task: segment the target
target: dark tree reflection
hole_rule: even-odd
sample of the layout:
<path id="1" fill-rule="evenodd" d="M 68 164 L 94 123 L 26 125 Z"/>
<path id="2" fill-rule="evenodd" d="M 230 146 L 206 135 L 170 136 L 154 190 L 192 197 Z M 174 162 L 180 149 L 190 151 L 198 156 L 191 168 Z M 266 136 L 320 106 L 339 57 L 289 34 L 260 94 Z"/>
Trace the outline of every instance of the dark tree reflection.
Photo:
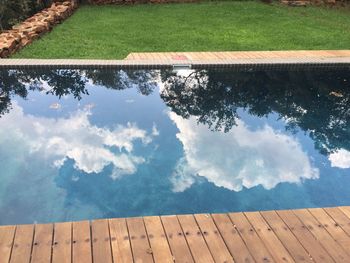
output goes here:
<path id="1" fill-rule="evenodd" d="M 266 116 L 273 112 L 284 118 L 287 124 L 287 129 L 294 130 L 298 128 L 308 133 L 315 142 L 315 146 L 322 153 L 329 153 L 341 147 L 350 150 L 350 70 L 288 71 L 247 71 L 233 72 L 213 70 L 202 70 L 192 72 L 186 75 L 177 75 L 173 72 L 162 72 L 162 79 L 164 86 L 161 96 L 167 105 L 175 112 L 185 118 L 195 116 L 199 122 L 208 125 L 212 130 L 217 131 L 221 130 L 227 132 L 235 125 L 238 116 L 237 109 L 242 108 L 246 110 L 251 114 L 259 117 Z"/>
<path id="2" fill-rule="evenodd" d="M 142 95 L 150 95 L 157 86 L 156 80 L 159 74 L 158 71 L 148 70 L 125 71 L 121 70 L 86 70 L 85 73 L 87 78 L 92 81 L 93 84 L 103 86 L 107 88 L 120 90 L 125 89 L 134 88 L 138 90 Z"/>
<path id="3" fill-rule="evenodd" d="M 75 99 L 80 100 L 84 94 L 89 95 L 87 87 L 90 82 L 95 85 L 100 85 L 110 89 L 120 90 L 132 88 L 136 88 L 142 95 L 147 95 L 151 94 L 157 85 L 156 80 L 157 72 L 153 71 L 137 70 L 139 71 L 105 70 L 100 69 L 96 70 L 53 69 L 51 70 L 0 70 L 0 117 L 11 109 L 11 97 L 16 96 L 26 99 L 29 90 L 35 90 L 44 91 L 48 94 L 54 95 L 60 98 L 67 95 L 72 95 Z"/>
<path id="4" fill-rule="evenodd" d="M 160 77 L 164 86 L 161 90 L 161 97 L 170 109 L 184 118 L 195 116 L 199 122 L 205 124 L 214 131 L 221 131 L 228 132 L 236 123 L 237 118 L 239 118 L 238 109 L 243 108 L 251 114 L 260 117 L 275 113 L 285 120 L 287 129 L 294 131 L 299 128 L 308 134 L 314 141 L 317 149 L 322 153 L 326 154 L 340 148 L 350 149 L 350 70 L 321 70 L 289 71 L 263 71 L 203 70 L 191 71 L 181 74 L 171 71 L 135 70 L 137 71 L 107 70 L 101 69 L 85 70 L 51 69 L 53 70 L 0 70 L 0 116 L 7 113 L 11 107 L 11 98 L 16 95 L 26 99 L 29 90 L 41 90 L 59 97 L 71 94 L 79 101 L 84 94 L 88 94 L 87 84 L 100 85 L 110 89 L 120 90 L 135 88 L 143 95 L 150 95 L 157 86 Z"/>

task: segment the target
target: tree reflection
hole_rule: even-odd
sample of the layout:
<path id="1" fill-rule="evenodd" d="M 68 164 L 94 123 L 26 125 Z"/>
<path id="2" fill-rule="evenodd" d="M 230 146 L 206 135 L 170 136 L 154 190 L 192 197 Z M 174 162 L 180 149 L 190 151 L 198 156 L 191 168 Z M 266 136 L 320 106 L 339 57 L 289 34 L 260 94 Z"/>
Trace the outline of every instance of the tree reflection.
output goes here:
<path id="1" fill-rule="evenodd" d="M 287 129 L 294 131 L 298 128 L 308 133 L 315 143 L 316 148 L 322 153 L 326 154 L 340 148 L 350 149 L 350 70 L 284 71 L 238 71 L 201 70 L 192 72 L 186 75 L 172 72 L 162 72 L 162 79 L 164 87 L 161 93 L 161 97 L 172 110 L 183 117 L 196 116 L 198 122 L 208 125 L 211 130 L 228 132 L 235 124 L 238 117 L 237 109 L 242 108 L 251 114 L 259 117 L 266 116 L 273 112 L 285 120 Z"/>
<path id="2" fill-rule="evenodd" d="M 96 85 L 101 85 L 110 89 L 120 90 L 132 88 L 136 88 L 142 95 L 147 95 L 151 94 L 157 85 L 156 80 L 157 72 L 141 70 L 134 71 L 104 70 L 100 69 L 96 70 L 55 69 L 50 70 L 0 70 L 0 117 L 11 110 L 11 97 L 18 96 L 26 100 L 29 91 L 33 90 L 43 91 L 47 94 L 51 94 L 60 98 L 67 95 L 72 95 L 75 99 L 80 100 L 84 94 L 89 95 L 87 87 L 89 83 Z"/>
<path id="3" fill-rule="evenodd" d="M 341 148 L 350 149 L 350 70 L 329 70 L 321 69 L 300 71 L 290 70 L 244 71 L 224 70 L 194 70 L 180 74 L 169 70 L 160 71 L 161 80 L 164 86 L 161 90 L 161 97 L 170 109 L 184 118 L 195 116 L 199 122 L 205 124 L 214 131 L 221 131 L 228 132 L 236 123 L 237 118 L 239 118 L 238 109 L 243 108 L 251 114 L 260 117 L 266 116 L 274 112 L 285 120 L 287 129 L 294 131 L 298 128 L 309 134 L 314 141 L 317 149 L 322 153 L 326 154 Z M 143 95 L 150 95 L 157 86 L 159 79 L 159 71 L 149 70 L 142 70 L 130 71 L 97 69 L 93 70 L 53 69 L 51 70 L 0 70 L 0 116 L 8 112 L 11 107 L 11 98 L 16 95 L 26 99 L 29 90 L 39 90 L 60 97 L 72 94 L 74 98 L 80 100 L 84 94 L 88 94 L 87 84 L 100 85 L 110 89 L 120 90 L 132 88 L 136 89 Z"/>
<path id="4" fill-rule="evenodd" d="M 117 71 L 113 70 L 86 70 L 85 73 L 87 78 L 92 81 L 93 84 L 103 86 L 107 88 L 120 90 L 125 89 L 134 88 L 138 90 L 142 95 L 150 95 L 157 86 L 156 80 L 158 76 L 158 71 L 151 70 L 147 70 L 125 71 L 121 70 Z"/>

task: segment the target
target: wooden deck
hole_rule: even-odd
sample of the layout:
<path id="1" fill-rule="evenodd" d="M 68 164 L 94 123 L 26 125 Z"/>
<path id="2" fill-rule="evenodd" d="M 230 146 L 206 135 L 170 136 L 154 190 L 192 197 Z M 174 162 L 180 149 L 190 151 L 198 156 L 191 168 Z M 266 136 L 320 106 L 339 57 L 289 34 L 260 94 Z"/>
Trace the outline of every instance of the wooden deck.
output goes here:
<path id="1" fill-rule="evenodd" d="M 5 226 L 0 226 L 0 263 L 31 262 L 80 263 L 145 262 L 178 262 L 182 263 L 191 262 L 341 262 L 350 262 L 350 207 L 327 208 L 275 211 L 217 214 L 205 214 L 133 218 L 105 219 L 101 220 L 48 224 Z"/>
<path id="2" fill-rule="evenodd" d="M 238 59 L 271 59 L 310 58 L 329 58 L 346 57 L 350 57 L 350 50 L 304 50 L 300 51 L 237 51 L 215 52 L 159 52 L 137 53 L 130 53 L 124 60 L 133 60 L 138 61 L 142 60 L 153 61 L 165 61 L 174 60 L 187 61 L 185 60 L 194 61 L 216 61 Z"/>

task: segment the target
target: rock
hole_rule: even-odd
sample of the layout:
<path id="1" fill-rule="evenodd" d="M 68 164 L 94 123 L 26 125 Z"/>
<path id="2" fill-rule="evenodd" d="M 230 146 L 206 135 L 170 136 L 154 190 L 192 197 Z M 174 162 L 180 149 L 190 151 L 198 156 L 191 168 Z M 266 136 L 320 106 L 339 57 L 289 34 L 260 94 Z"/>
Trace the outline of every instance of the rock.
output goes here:
<path id="1" fill-rule="evenodd" d="M 21 48 L 31 43 L 32 43 L 33 39 L 29 37 L 23 37 L 21 40 L 20 44 Z"/>
<path id="2" fill-rule="evenodd" d="M 333 5 L 340 4 L 344 1 L 342 0 L 281 0 L 280 2 L 287 5 L 292 6 L 299 6 L 314 5 Z"/>
<path id="3" fill-rule="evenodd" d="M 77 0 L 70 0 L 69 1 L 57 2 L 53 3 L 50 7 L 44 9 L 38 13 L 27 19 L 20 24 L 15 26 L 10 30 L 3 31 L 0 35 L 0 58 L 4 58 L 9 56 L 16 51 L 21 48 L 29 44 L 34 40 L 38 38 L 43 34 L 51 30 L 53 26 L 61 22 L 72 14 L 77 7 Z"/>
<path id="4" fill-rule="evenodd" d="M 306 6 L 310 4 L 310 1 L 296 0 L 282 0 L 281 3 L 282 3 L 289 6 Z"/>
<path id="5" fill-rule="evenodd" d="M 0 56 L 1 58 L 5 58 L 9 56 L 10 54 L 9 50 L 7 48 L 3 48 L 1 49 L 0 47 Z"/>

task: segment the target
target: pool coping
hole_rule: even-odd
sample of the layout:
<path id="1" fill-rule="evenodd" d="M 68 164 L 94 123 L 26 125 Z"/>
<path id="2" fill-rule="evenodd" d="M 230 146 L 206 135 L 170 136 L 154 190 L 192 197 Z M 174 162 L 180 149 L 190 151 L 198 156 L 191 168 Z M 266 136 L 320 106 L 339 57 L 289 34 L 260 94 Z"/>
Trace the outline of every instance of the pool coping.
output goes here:
<path id="1" fill-rule="evenodd" d="M 214 67 L 217 68 L 244 68 L 245 66 L 248 68 L 279 68 L 284 66 L 291 67 L 305 67 L 309 68 L 316 67 L 341 67 L 350 68 L 350 56 L 340 56 L 338 57 L 312 57 L 278 58 L 256 58 L 234 59 L 214 59 L 193 60 L 159 59 L 153 60 L 149 59 L 141 60 L 101 60 L 79 59 L 0 59 L 0 68 L 26 69 L 27 68 L 84 68 L 93 69 L 99 68 L 142 69 L 161 69 L 165 68 L 172 69 L 187 69 L 192 68 L 197 69 Z"/>

